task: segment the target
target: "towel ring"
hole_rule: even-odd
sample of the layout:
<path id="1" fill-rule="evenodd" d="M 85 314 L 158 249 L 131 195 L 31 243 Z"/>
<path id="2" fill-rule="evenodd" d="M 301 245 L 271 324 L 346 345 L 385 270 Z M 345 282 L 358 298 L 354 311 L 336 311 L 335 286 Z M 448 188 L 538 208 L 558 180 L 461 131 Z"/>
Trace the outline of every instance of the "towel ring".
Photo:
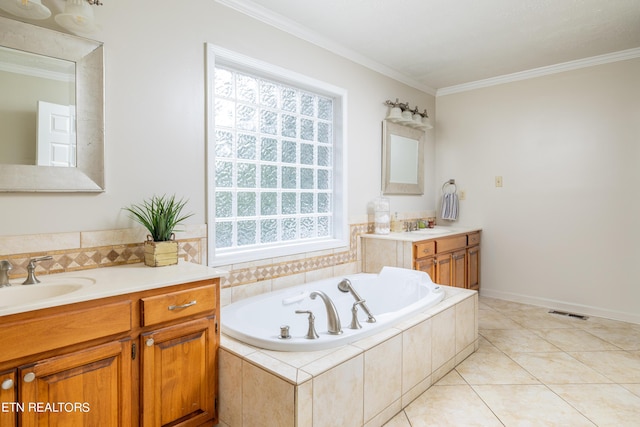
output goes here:
<path id="1" fill-rule="evenodd" d="M 442 192 L 445 193 L 453 194 L 457 192 L 457 186 L 454 179 L 450 179 L 443 184 L 442 188 Z M 451 189 L 450 188 L 450 187 L 453 187 L 452 191 L 446 191 Z"/>

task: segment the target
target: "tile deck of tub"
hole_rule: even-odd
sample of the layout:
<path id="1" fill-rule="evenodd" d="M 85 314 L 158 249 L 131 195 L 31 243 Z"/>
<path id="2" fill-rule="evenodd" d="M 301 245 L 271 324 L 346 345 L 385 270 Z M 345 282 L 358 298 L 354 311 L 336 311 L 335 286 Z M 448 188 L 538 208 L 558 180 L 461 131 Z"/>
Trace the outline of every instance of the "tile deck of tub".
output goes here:
<path id="1" fill-rule="evenodd" d="M 351 344 L 332 349 L 307 352 L 283 352 L 260 349 L 222 335 L 219 357 L 219 404 L 220 426 L 243 427 L 268 424 L 285 427 L 322 426 L 381 426 L 454 368 L 478 348 L 478 297 L 477 292 L 444 286 L 447 295 L 442 302 L 390 328 Z"/>

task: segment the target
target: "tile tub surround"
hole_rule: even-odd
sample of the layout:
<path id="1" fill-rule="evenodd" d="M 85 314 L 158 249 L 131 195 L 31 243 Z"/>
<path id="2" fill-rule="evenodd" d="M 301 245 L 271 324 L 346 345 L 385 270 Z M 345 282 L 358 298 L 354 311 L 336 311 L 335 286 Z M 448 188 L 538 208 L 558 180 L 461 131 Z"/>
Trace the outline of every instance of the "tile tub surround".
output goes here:
<path id="1" fill-rule="evenodd" d="M 272 425 L 297 427 L 348 426 L 381 426 L 476 350 L 478 345 L 478 296 L 475 291 L 446 287 L 446 298 L 439 304 L 391 328 L 352 344 L 334 349 L 310 352 L 282 352 L 258 349 L 222 335 L 219 357 L 220 426 L 245 427 L 260 425 Z"/>

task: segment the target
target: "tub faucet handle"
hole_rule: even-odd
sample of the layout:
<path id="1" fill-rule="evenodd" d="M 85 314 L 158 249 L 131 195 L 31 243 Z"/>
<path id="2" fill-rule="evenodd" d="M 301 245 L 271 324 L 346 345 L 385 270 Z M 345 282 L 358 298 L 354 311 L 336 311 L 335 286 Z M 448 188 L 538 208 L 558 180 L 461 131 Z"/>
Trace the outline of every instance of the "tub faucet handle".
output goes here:
<path id="1" fill-rule="evenodd" d="M 319 336 L 316 331 L 314 325 L 315 321 L 315 317 L 312 312 L 313 311 L 305 310 L 295 310 L 296 314 L 308 314 L 308 323 L 309 321 L 308 331 L 305 337 L 305 338 L 310 339 L 315 339 L 319 338 Z"/>
<path id="2" fill-rule="evenodd" d="M 352 318 L 350 326 L 350 329 L 361 329 L 362 327 L 357 317 L 358 309 L 358 305 L 362 304 L 366 301 L 364 300 L 359 300 L 354 303 L 352 307 Z"/>

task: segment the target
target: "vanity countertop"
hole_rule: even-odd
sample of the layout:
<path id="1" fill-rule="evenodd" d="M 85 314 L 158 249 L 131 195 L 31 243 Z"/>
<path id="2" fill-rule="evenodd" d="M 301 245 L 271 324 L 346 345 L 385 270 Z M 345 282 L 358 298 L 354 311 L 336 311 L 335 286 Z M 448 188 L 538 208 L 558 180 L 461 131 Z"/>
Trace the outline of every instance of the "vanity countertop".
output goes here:
<path id="1" fill-rule="evenodd" d="M 457 226 L 453 227 L 445 226 L 437 226 L 433 228 L 427 228 L 409 232 L 393 232 L 386 234 L 361 234 L 360 236 L 364 238 L 394 240 L 414 242 L 429 240 L 448 237 L 480 231 L 482 229 L 478 227 L 471 227 Z"/>
<path id="2" fill-rule="evenodd" d="M 176 265 L 159 267 L 149 267 L 141 263 L 38 276 L 41 283 L 33 285 L 21 285 L 22 279 L 12 279 L 10 287 L 0 288 L 0 316 L 25 312 L 108 297 L 171 286 L 179 284 L 221 277 L 227 275 L 226 271 L 213 268 L 198 264 L 181 261 Z"/>

